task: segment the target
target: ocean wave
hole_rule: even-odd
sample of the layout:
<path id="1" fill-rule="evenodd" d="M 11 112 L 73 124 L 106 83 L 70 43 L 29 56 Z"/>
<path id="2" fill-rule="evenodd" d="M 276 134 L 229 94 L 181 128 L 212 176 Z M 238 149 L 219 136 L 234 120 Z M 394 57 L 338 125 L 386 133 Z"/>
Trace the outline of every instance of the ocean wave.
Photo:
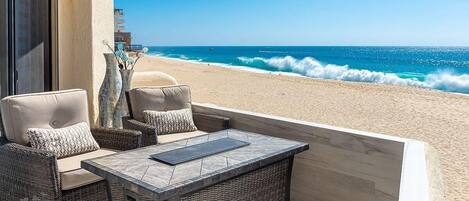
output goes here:
<path id="1" fill-rule="evenodd" d="M 425 82 L 429 87 L 440 90 L 454 92 L 469 94 L 469 75 L 467 74 L 457 75 L 451 72 L 438 72 L 440 73 L 430 74 L 426 77 Z"/>
<path id="2" fill-rule="evenodd" d="M 458 75 L 452 72 L 446 71 L 438 72 L 427 75 L 423 81 L 421 81 L 415 78 L 402 78 L 397 75 L 398 74 L 378 72 L 366 70 L 352 69 L 345 65 L 343 66 L 331 64 L 323 64 L 319 61 L 311 57 L 307 57 L 303 59 L 297 59 L 290 56 L 284 57 L 274 57 L 270 58 L 254 57 L 255 58 L 241 57 L 237 58 L 244 64 L 258 66 L 265 65 L 277 69 L 278 71 L 291 72 L 312 78 L 316 78 L 360 82 L 366 82 L 407 86 L 411 86 L 436 89 L 453 92 L 465 93 L 469 93 L 469 75 L 467 74 Z"/>

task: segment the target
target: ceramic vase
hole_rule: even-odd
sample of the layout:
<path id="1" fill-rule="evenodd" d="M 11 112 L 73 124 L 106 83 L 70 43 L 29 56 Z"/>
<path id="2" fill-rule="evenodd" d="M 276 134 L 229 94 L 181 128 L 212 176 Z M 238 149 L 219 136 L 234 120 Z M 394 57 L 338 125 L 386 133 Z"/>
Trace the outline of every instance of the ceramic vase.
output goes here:
<path id="1" fill-rule="evenodd" d="M 98 97 L 99 103 L 99 123 L 101 127 L 105 128 L 109 128 L 113 127 L 113 117 L 117 103 L 119 99 L 122 89 L 122 81 L 121 76 L 119 72 L 115 56 L 111 53 L 105 53 L 104 55 L 106 62 L 106 71 L 104 79 L 99 91 Z"/>
<path id="2" fill-rule="evenodd" d="M 126 91 L 130 90 L 131 86 L 132 78 L 134 71 L 135 70 L 124 69 L 119 70 L 121 76 L 122 82 L 122 86 L 119 99 L 118 100 L 114 113 L 113 126 L 115 128 L 122 128 L 122 117 L 127 116 L 129 115 L 129 111 L 125 94 Z"/>

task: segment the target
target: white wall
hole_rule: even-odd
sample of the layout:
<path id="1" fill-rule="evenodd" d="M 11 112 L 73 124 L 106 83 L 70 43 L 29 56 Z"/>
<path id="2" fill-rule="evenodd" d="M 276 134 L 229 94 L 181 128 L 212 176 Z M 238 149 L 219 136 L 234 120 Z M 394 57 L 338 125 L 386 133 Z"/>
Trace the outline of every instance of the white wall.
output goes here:
<path id="1" fill-rule="evenodd" d="M 58 4 L 59 44 L 59 89 L 81 88 L 88 91 L 88 96 L 91 122 L 97 123 L 98 109 L 98 92 L 105 73 L 105 61 L 102 53 L 109 51 L 102 42 L 104 39 L 110 42 L 114 41 L 114 29 L 113 8 L 114 10 L 113 0 L 60 0 Z"/>

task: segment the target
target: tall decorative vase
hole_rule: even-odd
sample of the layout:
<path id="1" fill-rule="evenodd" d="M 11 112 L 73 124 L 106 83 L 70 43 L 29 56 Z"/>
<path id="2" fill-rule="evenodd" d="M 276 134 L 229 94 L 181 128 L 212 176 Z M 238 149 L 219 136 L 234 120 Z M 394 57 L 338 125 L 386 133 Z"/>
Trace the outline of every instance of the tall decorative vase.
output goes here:
<path id="1" fill-rule="evenodd" d="M 132 77 L 134 72 L 134 70 L 128 70 L 122 69 L 121 68 L 120 73 L 122 80 L 122 86 L 120 96 L 118 101 L 114 112 L 113 127 L 116 128 L 122 128 L 122 117 L 127 116 L 129 115 L 129 111 L 125 94 L 126 91 L 130 90 L 131 86 Z"/>
<path id="2" fill-rule="evenodd" d="M 99 105 L 99 123 L 101 127 L 106 128 L 111 128 L 113 125 L 113 117 L 117 103 L 121 93 L 122 87 L 122 80 L 118 68 L 114 54 L 110 53 L 105 53 L 104 55 L 106 62 L 106 71 L 105 76 L 98 95 Z"/>

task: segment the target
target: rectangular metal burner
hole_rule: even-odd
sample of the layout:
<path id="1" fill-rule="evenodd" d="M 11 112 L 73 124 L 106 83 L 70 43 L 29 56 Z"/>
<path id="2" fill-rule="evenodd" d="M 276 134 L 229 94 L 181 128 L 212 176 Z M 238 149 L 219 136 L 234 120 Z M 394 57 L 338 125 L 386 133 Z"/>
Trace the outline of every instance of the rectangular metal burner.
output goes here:
<path id="1" fill-rule="evenodd" d="M 217 154 L 223 152 L 228 151 L 249 145 L 250 143 L 230 138 L 224 138 L 216 140 L 207 142 L 190 146 L 169 151 L 161 153 L 151 155 L 152 159 L 171 165 L 175 165 L 194 160 Z"/>

